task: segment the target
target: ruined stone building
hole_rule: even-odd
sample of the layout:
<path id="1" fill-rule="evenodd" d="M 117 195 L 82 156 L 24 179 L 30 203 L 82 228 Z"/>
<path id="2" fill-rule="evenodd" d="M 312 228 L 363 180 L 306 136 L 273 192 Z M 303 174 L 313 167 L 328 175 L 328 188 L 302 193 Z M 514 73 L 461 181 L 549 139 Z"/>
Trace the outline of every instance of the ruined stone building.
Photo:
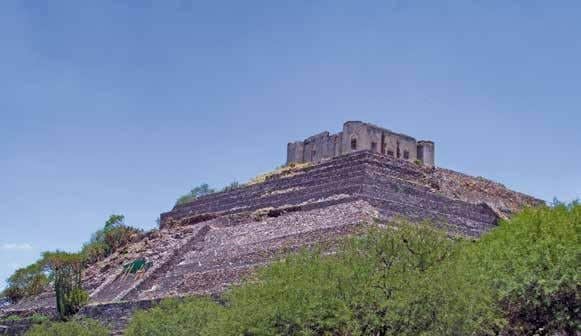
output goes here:
<path id="1" fill-rule="evenodd" d="M 164 298 L 194 295 L 219 295 L 232 286 L 238 284 L 266 264 L 282 260 L 290 253 L 312 246 L 333 250 L 346 237 L 361 233 L 363 229 L 375 223 L 389 223 L 396 219 L 404 218 L 412 222 L 427 221 L 455 236 L 463 236 L 475 239 L 485 232 L 495 227 L 501 218 L 505 218 L 525 207 L 543 204 L 541 200 L 509 189 L 499 183 L 434 166 L 434 144 L 429 141 L 417 141 L 413 138 L 362 122 L 346 122 L 341 133 L 333 135 L 325 133 L 288 145 L 288 162 L 315 162 L 311 165 L 297 165 L 273 172 L 267 178 L 177 204 L 160 215 L 160 228 L 148 233 L 104 259 L 87 266 L 82 277 L 83 288 L 90 294 L 89 303 L 76 315 L 96 319 L 110 327 L 115 335 L 121 335 L 134 311 L 154 306 Z M 27 317 L 37 313 L 52 316 L 56 314 L 56 300 L 53 289 L 49 286 L 40 294 L 0 308 L 0 325 L 6 324 L 4 332 L 11 336 L 21 336 L 31 324 L 31 319 L 1 321 L 11 315 Z M 127 272 L 126 264 L 145 259 L 151 266 L 138 273 Z"/>
<path id="2" fill-rule="evenodd" d="M 358 151 L 365 150 L 412 162 L 418 162 L 430 167 L 435 165 L 435 147 L 434 142 L 427 140 L 416 141 L 412 136 L 396 133 L 390 130 L 371 124 L 359 121 L 346 121 L 343 126 L 343 130 L 336 134 L 330 134 L 326 131 L 297 142 L 289 143 L 287 147 L 287 164 L 309 162 L 317 163 L 323 160 Z"/>

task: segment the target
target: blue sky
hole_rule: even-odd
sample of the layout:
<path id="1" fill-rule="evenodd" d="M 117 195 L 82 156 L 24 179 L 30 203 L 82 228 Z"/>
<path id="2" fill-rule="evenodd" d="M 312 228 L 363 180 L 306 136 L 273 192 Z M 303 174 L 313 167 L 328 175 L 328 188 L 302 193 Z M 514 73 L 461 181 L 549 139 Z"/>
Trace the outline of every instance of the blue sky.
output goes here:
<path id="1" fill-rule="evenodd" d="M 437 145 L 437 165 L 491 178 L 515 189 L 548 200 L 572 200 L 581 196 L 581 19 L 581 1 L 501 0 L 424 1 L 416 0 L 346 1 L 197 1 L 190 0 L 128 1 L 6 1 L 0 2 L 0 256 L 0 279 L 4 279 L 17 267 L 33 262 L 43 250 L 76 249 L 113 213 L 124 213 L 128 224 L 151 229 L 159 213 L 170 209 L 177 197 L 203 181 L 218 188 L 234 180 L 242 182 L 285 161 L 286 144 L 324 130 L 338 131 L 345 120 L 365 120 L 423 139 L 433 139 Z"/>

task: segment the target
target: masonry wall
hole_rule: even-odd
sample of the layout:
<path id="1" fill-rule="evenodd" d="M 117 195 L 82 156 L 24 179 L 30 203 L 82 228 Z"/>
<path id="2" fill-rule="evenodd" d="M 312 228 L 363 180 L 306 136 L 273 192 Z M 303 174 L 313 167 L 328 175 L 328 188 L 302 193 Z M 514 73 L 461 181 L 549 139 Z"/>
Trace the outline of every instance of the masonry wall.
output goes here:
<path id="1" fill-rule="evenodd" d="M 356 121 L 347 122 L 343 125 L 342 140 L 341 146 L 342 148 L 342 154 L 347 154 L 365 149 L 369 150 L 371 148 L 371 144 L 373 136 L 369 134 L 366 126 L 364 123 Z M 352 149 L 352 142 L 354 139 L 356 143 L 356 147 Z M 378 139 L 373 139 L 376 141 Z"/>
<path id="2" fill-rule="evenodd" d="M 341 154 L 341 133 L 330 135 L 329 132 L 324 132 L 308 138 L 301 142 L 289 143 L 287 147 L 287 164 L 293 163 L 310 162 L 319 162 L 324 159 L 335 157 Z"/>
<path id="3" fill-rule="evenodd" d="M 417 145 L 417 151 L 418 159 L 425 165 L 430 167 L 434 167 L 435 161 L 435 147 L 433 142 L 431 141 L 419 141 Z"/>
<path id="4" fill-rule="evenodd" d="M 298 163 L 299 162 L 304 162 L 304 142 L 292 142 L 294 143 L 289 143 L 287 146 L 287 164 L 293 163 L 294 162 Z"/>
<path id="5" fill-rule="evenodd" d="M 419 158 L 419 152 L 420 148 L 417 141 L 411 137 L 403 134 L 399 134 L 377 126 L 359 121 L 349 121 L 344 123 L 342 131 L 336 134 L 330 135 L 329 132 L 324 132 L 308 138 L 301 142 L 288 143 L 287 152 L 287 164 L 295 162 L 319 162 L 322 160 L 358 151 L 366 150 L 412 162 Z M 433 150 L 434 146 L 433 142 L 421 142 L 430 144 L 421 146 L 421 156 L 428 158 L 428 166 L 433 166 Z"/>
<path id="6" fill-rule="evenodd" d="M 413 162 L 417 159 L 417 145 L 415 139 L 403 137 L 398 135 L 389 133 L 385 133 L 385 143 L 384 141 L 385 152 L 384 154 L 397 158 L 402 159 Z"/>

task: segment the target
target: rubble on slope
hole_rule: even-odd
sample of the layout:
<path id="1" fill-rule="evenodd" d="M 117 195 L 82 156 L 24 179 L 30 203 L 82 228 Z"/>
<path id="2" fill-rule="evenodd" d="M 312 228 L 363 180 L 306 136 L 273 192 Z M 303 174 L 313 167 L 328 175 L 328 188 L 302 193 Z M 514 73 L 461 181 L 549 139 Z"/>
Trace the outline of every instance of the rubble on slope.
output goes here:
<path id="1" fill-rule="evenodd" d="M 439 168 L 433 171 L 434 178 L 438 185 L 438 191 L 446 196 L 475 204 L 484 202 L 500 214 L 502 218 L 506 218 L 526 207 L 542 206 L 545 202 L 541 200 L 509 189 L 499 183 L 480 177 L 474 177 L 450 170 Z"/>

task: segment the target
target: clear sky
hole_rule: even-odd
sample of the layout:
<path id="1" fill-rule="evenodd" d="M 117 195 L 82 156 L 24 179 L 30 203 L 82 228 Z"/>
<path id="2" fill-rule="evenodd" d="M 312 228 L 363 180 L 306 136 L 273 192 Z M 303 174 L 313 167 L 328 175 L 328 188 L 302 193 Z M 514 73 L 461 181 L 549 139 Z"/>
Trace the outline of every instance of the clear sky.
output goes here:
<path id="1" fill-rule="evenodd" d="M 437 165 L 493 179 L 513 188 L 546 200 L 572 200 L 581 196 L 581 1 L 502 0 L 260 1 L 129 0 L 103 1 L 0 1 L 0 244 L 0 279 L 4 279 L 17 267 L 33 262 L 43 250 L 78 249 L 112 212 L 126 214 L 127 224 L 152 229 L 160 212 L 170 210 L 176 198 L 203 181 L 218 188 L 234 180 L 243 182 L 284 162 L 287 141 L 298 140 L 324 130 L 338 131 L 345 120 L 369 121 L 437 144 Z"/>

